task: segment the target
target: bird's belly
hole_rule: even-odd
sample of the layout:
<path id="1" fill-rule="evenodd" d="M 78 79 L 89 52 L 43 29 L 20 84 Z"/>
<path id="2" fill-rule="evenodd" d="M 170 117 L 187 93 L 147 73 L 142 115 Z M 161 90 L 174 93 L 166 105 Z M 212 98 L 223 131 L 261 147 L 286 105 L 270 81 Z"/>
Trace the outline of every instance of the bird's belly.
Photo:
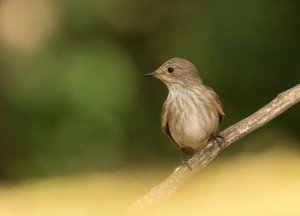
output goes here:
<path id="1" fill-rule="evenodd" d="M 172 137 L 180 147 L 189 147 L 193 149 L 200 149 L 204 147 L 208 140 L 211 135 L 216 132 L 218 126 L 218 122 L 217 118 L 212 118 L 209 122 L 202 116 L 197 113 L 189 112 L 186 116 L 185 113 L 181 113 L 181 115 L 174 117 L 169 126 L 170 128 L 170 132 Z"/>

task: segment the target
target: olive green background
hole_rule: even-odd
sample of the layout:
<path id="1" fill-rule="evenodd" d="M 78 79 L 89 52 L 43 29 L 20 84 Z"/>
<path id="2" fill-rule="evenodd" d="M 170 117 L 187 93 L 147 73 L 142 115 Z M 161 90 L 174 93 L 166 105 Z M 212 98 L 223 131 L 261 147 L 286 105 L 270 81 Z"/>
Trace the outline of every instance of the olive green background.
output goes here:
<path id="1" fill-rule="evenodd" d="M 299 2 L 294 0 L 278 1 L 265 0 L 241 1 L 222 0 L 208 1 L 170 1 L 166 0 L 142 1 L 132 0 L 102 1 L 82 0 L 64 1 L 30 0 L 26 4 L 14 0 L 0 1 L 0 180 L 5 181 L 50 176 L 56 176 L 102 170 L 107 171 L 146 165 L 169 164 L 178 164 L 181 156 L 176 148 L 160 129 L 160 113 L 162 104 L 167 95 L 167 88 L 158 80 L 145 78 L 143 74 L 154 70 L 167 59 L 174 57 L 187 58 L 197 66 L 205 83 L 215 89 L 223 102 L 226 115 L 221 128 L 224 128 L 244 118 L 264 105 L 281 92 L 299 83 L 300 77 L 300 67 L 299 56 L 300 51 Z M 222 161 L 234 154 L 256 153 L 274 146 L 278 140 L 287 140 L 285 147 L 296 151 L 300 151 L 300 110 L 298 104 L 263 128 L 235 144 L 220 157 Z"/>

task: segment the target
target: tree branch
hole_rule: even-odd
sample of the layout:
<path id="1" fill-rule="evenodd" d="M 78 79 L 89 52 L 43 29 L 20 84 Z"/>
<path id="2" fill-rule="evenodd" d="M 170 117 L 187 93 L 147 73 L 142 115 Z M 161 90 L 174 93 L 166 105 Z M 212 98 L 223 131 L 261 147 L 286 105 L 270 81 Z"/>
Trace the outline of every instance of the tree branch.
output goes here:
<path id="1" fill-rule="evenodd" d="M 131 214 L 145 208 L 150 207 L 166 199 L 176 192 L 176 190 L 184 184 L 188 180 L 200 172 L 218 156 L 222 151 L 241 138 L 266 124 L 273 119 L 300 101 L 300 83 L 294 87 L 280 94 L 268 104 L 253 114 L 224 130 L 219 134 L 224 137 L 216 146 L 213 140 L 209 142 L 207 146 L 202 150 L 194 155 L 188 162 L 192 170 L 182 165 L 176 168 L 176 169 L 168 178 L 158 185 L 151 189 L 149 193 L 139 198 L 132 204 L 127 213 L 127 214 Z"/>

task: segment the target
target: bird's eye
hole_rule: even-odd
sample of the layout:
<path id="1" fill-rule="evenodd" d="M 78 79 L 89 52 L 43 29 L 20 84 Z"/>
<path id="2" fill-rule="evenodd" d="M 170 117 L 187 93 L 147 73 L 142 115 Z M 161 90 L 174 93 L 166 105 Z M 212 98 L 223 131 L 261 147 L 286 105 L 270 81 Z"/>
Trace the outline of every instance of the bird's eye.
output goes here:
<path id="1" fill-rule="evenodd" d="M 168 67 L 168 69 L 167 69 L 169 73 L 171 73 L 175 70 L 174 69 L 173 67 Z"/>

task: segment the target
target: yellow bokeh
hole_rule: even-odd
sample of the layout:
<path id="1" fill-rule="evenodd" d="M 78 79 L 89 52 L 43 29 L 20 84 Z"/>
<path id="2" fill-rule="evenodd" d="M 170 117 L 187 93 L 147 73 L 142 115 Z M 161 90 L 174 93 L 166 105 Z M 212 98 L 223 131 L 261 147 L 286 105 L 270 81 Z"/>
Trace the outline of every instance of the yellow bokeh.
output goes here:
<path id="1" fill-rule="evenodd" d="M 277 149 L 257 155 L 239 156 L 225 162 L 217 162 L 186 184 L 170 199 L 150 209 L 134 214 L 135 215 L 180 215 L 187 214 L 191 216 L 202 215 L 216 216 L 220 215 L 241 216 L 239 215 L 274 216 L 287 215 L 291 216 L 300 214 L 299 198 L 300 190 L 300 175 L 298 171 L 300 167 L 300 159 L 299 154 L 287 150 Z M 24 183 L 16 186 L 2 185 L 0 189 L 0 214 L 7 216 L 21 215 L 26 216 L 46 216 L 51 215 L 62 216 L 66 215 L 81 216 L 112 215 L 122 215 L 136 198 L 147 193 L 151 187 L 156 185 L 171 173 L 172 167 L 162 167 L 126 170 L 111 172 L 102 172 L 92 175 L 55 178 Z"/>

